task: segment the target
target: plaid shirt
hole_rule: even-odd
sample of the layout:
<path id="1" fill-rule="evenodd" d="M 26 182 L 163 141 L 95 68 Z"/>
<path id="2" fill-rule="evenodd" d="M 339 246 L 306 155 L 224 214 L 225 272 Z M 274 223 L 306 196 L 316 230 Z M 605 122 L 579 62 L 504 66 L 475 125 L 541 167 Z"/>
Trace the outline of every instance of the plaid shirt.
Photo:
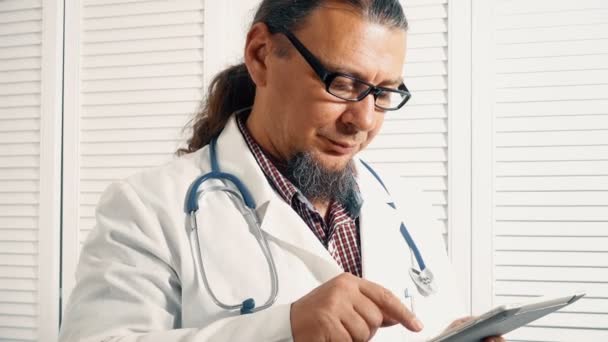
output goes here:
<path id="1" fill-rule="evenodd" d="M 247 128 L 244 121 L 246 117 L 238 116 L 237 121 L 240 130 L 255 158 L 270 183 L 280 195 L 304 221 L 344 271 L 349 272 L 360 277 L 362 272 L 361 266 L 360 243 L 358 221 L 358 209 L 352 210 L 357 212 L 348 212 L 340 202 L 331 201 L 328 210 L 328 219 L 327 224 L 315 208 L 302 194 L 278 169 L 270 158 L 253 138 Z"/>

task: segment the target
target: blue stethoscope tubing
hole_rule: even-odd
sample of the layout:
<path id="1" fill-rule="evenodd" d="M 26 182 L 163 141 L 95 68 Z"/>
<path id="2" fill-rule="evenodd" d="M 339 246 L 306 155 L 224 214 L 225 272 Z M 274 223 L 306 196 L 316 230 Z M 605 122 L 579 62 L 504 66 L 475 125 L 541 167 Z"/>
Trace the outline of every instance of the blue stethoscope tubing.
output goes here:
<path id="1" fill-rule="evenodd" d="M 266 238 L 262 231 L 259 219 L 257 215 L 255 202 L 249 190 L 243 182 L 234 175 L 220 171 L 217 155 L 217 136 L 210 141 L 209 148 L 211 172 L 200 176 L 191 184 L 186 196 L 186 211 L 190 219 L 190 241 L 193 257 L 198 257 L 203 283 L 213 302 L 224 310 L 240 310 L 240 314 L 248 314 L 263 310 L 273 305 L 278 296 L 278 274 L 275 263 Z M 269 269 L 271 284 L 271 291 L 267 300 L 263 305 L 257 307 L 254 298 L 249 298 L 238 304 L 226 304 L 219 300 L 212 290 L 207 279 L 202 259 L 202 255 L 199 242 L 199 232 L 196 217 L 199 207 L 198 202 L 205 194 L 217 191 L 226 192 L 236 199 L 235 203 L 248 224 L 265 256 Z M 401 233 L 417 261 L 420 271 L 410 268 L 410 275 L 422 295 L 427 296 L 435 292 L 433 288 L 433 275 L 427 267 L 419 250 L 404 223 L 402 222 L 400 228 Z M 200 185 L 209 180 L 230 181 L 236 188 L 236 190 L 225 185 L 213 186 L 199 192 Z M 366 162 L 360 161 L 378 181 L 389 195 L 388 189 L 377 173 Z M 386 204 L 396 209 L 394 202 L 390 202 Z"/>
<path id="2" fill-rule="evenodd" d="M 434 276 L 430 269 L 426 265 L 421 253 L 404 223 L 402 220 L 400 227 L 400 231 L 403 237 L 406 241 L 410 249 L 414 256 L 419 267 L 419 271 L 414 268 L 410 268 L 409 273 L 420 294 L 426 297 L 435 293 L 436 291 L 434 280 Z M 375 170 L 368 164 L 362 160 L 360 161 L 376 179 L 381 185 L 389 196 L 390 198 L 390 193 L 382 180 Z M 388 202 L 387 204 L 396 210 L 396 206 L 394 202 Z"/>
<path id="3" fill-rule="evenodd" d="M 214 303 L 223 309 L 228 310 L 240 310 L 240 314 L 248 314 L 263 310 L 273 305 L 278 296 L 278 273 L 266 238 L 261 229 L 260 221 L 255 210 L 256 206 L 254 200 L 245 184 L 240 181 L 236 176 L 226 173 L 220 171 L 216 152 L 217 138 L 213 138 L 210 143 L 210 150 L 211 172 L 198 177 L 191 186 L 186 197 L 186 210 L 190 217 L 190 242 L 193 256 L 198 255 L 202 278 L 205 287 Z M 219 300 L 213 291 L 212 291 L 206 276 L 199 243 L 199 231 L 196 219 L 196 215 L 199 208 L 198 204 L 200 199 L 204 194 L 217 191 L 223 191 L 228 193 L 237 199 L 235 203 L 246 221 L 262 250 L 268 265 L 271 284 L 271 291 L 267 300 L 263 305 L 257 307 L 254 298 L 248 298 L 239 304 L 226 304 Z M 205 182 L 213 179 L 222 181 L 227 180 L 236 186 L 236 191 L 226 186 L 218 186 L 198 192 L 199 187 Z"/>

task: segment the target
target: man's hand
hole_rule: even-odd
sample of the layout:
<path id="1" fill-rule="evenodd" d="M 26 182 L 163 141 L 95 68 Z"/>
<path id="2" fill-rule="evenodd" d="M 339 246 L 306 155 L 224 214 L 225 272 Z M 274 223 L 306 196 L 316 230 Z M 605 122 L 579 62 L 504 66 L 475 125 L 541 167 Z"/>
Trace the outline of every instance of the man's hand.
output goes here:
<path id="1" fill-rule="evenodd" d="M 422 324 L 400 301 L 397 297 L 384 287 L 348 273 L 343 273 L 313 290 L 291 305 L 291 321 L 292 333 L 295 341 L 368 341 L 376 332 L 379 327 L 400 324 L 412 331 L 418 332 L 423 328 Z"/>
<path id="2" fill-rule="evenodd" d="M 446 331 L 464 324 L 476 318 L 475 316 L 470 316 L 466 317 L 460 318 L 451 323 L 444 331 Z M 485 338 L 483 342 L 505 342 L 505 339 L 500 336 L 492 336 L 494 337 L 489 337 Z"/>

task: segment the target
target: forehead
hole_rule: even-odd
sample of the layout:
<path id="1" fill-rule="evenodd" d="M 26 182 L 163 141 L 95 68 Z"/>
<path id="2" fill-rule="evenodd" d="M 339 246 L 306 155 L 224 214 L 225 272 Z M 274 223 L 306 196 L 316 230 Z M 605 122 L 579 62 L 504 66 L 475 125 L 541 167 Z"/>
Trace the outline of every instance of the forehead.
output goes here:
<path id="1" fill-rule="evenodd" d="M 328 69 L 351 72 L 364 77 L 369 81 L 382 81 L 398 79 L 402 74 L 405 55 L 406 37 L 405 31 L 369 21 L 354 9 L 346 5 L 331 3 L 331 2 L 316 9 L 296 33 L 298 37 L 323 63 Z"/>

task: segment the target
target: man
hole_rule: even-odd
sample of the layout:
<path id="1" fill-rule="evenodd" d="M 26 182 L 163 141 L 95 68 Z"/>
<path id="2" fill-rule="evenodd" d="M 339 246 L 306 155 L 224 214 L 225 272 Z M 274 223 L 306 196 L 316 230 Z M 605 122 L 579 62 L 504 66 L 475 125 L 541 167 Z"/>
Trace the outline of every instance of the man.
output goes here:
<path id="1" fill-rule="evenodd" d="M 311 341 L 423 340 L 439 333 L 450 324 L 461 324 L 462 311 L 439 233 L 430 230 L 421 193 L 406 191 L 387 183 L 354 155 L 369 144 L 381 128 L 386 111 L 401 108 L 410 96 L 401 79 L 405 51 L 407 22 L 397 1 L 266 1 L 262 3 L 247 37 L 243 64 L 226 70 L 213 81 L 205 108 L 194 124 L 194 133 L 185 156 L 162 167 L 138 174 L 110 187 L 99 203 L 96 228 L 83 248 L 77 276 L 78 282 L 69 302 L 61 337 L 61 341 L 276 341 L 280 340 Z M 244 186 L 229 185 L 229 189 L 242 191 L 245 202 L 254 202 L 255 215 L 260 219 L 262 234 L 245 224 L 232 196 L 213 190 L 224 183 L 213 179 L 204 184 L 191 185 L 196 178 L 213 171 L 227 173 L 242 181 Z M 418 269 L 399 230 L 407 225 L 435 275 L 432 292 L 410 279 L 409 268 L 425 270 L 420 260 Z M 182 208 L 192 190 L 200 212 Z M 410 212 L 406 216 L 396 211 L 397 206 Z M 205 195 L 196 195 L 199 190 L 209 190 Z M 235 309 L 223 307 L 236 302 Z"/>

